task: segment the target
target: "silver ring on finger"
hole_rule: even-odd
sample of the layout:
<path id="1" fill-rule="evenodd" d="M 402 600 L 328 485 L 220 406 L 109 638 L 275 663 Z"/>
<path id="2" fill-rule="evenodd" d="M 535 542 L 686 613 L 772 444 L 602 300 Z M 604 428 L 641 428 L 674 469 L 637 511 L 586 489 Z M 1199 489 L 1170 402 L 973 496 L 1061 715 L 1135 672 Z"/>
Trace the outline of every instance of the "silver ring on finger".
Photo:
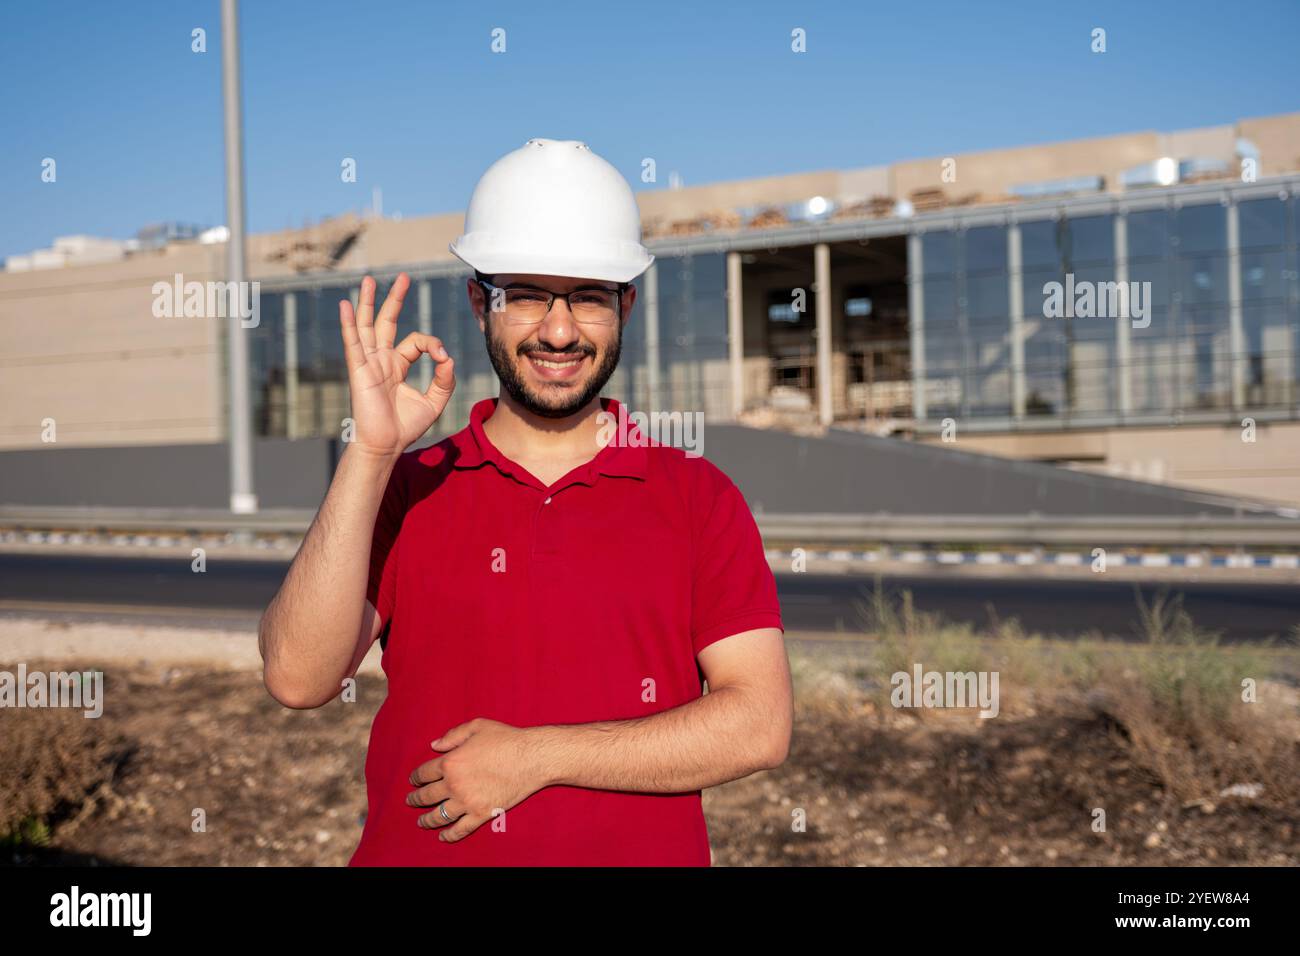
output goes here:
<path id="1" fill-rule="evenodd" d="M 445 803 L 439 805 L 439 813 L 448 824 L 453 822 L 447 812 L 446 808 Z"/>

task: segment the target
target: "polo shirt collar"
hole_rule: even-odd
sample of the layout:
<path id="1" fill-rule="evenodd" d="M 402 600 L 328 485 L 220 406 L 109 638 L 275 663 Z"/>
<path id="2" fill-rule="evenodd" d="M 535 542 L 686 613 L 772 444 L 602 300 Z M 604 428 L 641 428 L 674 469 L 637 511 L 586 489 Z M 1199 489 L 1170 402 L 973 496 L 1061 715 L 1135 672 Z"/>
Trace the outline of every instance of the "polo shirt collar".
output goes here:
<path id="1" fill-rule="evenodd" d="M 647 440 L 634 422 L 627 418 L 626 409 L 615 398 L 600 398 L 602 409 L 614 416 L 615 440 L 606 445 L 573 479 L 590 485 L 598 474 L 645 479 L 647 474 Z M 491 461 L 503 474 L 515 476 L 524 470 L 494 446 L 484 431 L 483 425 L 496 409 L 499 398 L 486 398 L 472 406 L 468 427 L 452 436 L 458 452 L 452 467 L 470 469 Z"/>

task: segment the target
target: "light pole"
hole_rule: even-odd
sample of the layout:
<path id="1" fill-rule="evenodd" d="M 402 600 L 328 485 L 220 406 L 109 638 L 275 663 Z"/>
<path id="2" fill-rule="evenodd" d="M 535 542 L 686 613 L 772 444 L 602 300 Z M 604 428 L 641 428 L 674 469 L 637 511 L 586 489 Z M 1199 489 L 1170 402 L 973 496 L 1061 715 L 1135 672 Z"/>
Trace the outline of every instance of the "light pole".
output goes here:
<path id="1" fill-rule="evenodd" d="M 222 65 L 227 221 L 229 232 L 227 247 L 227 281 L 234 285 L 236 301 L 244 303 L 245 275 L 245 210 L 242 135 L 242 119 L 237 0 L 221 0 L 222 36 Z M 253 490 L 251 417 L 249 387 L 248 344 L 241 318 L 237 315 L 227 316 L 230 474 L 230 508 L 233 513 L 252 513 L 258 510 L 257 497 Z"/>

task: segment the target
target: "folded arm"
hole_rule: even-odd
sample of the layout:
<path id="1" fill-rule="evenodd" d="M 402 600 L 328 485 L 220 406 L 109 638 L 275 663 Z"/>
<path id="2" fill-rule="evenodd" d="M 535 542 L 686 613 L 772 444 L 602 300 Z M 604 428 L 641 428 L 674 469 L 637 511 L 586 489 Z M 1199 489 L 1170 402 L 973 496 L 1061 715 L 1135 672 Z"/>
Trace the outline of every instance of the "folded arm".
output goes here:
<path id="1" fill-rule="evenodd" d="M 740 633 L 707 646 L 697 657 L 710 691 L 694 701 L 644 718 L 565 725 L 548 725 L 531 729 L 537 769 L 547 785 L 567 785 L 601 789 L 647 792 L 683 792 L 710 787 L 782 764 L 788 752 L 793 724 L 793 703 L 790 674 L 781 631 L 775 627 Z"/>

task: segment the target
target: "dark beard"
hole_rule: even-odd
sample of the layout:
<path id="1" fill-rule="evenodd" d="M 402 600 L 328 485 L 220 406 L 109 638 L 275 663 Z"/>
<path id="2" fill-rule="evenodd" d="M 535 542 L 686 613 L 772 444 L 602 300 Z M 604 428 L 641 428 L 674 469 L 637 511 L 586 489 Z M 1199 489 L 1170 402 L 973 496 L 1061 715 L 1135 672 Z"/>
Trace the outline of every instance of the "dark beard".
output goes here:
<path id="1" fill-rule="evenodd" d="M 545 404 L 539 397 L 528 390 L 517 368 L 506 348 L 491 332 L 492 324 L 491 320 L 485 323 L 484 335 L 490 361 L 506 392 L 512 400 L 532 414 L 548 419 L 562 419 L 575 414 L 588 405 L 602 390 L 616 369 L 621 355 L 621 324 L 616 340 L 581 391 L 554 390 L 561 396 L 560 405 Z M 595 351 L 591 346 L 580 343 L 561 354 L 585 354 L 594 356 Z M 536 344 L 522 346 L 516 355 L 524 361 L 531 351 L 548 351 Z"/>

